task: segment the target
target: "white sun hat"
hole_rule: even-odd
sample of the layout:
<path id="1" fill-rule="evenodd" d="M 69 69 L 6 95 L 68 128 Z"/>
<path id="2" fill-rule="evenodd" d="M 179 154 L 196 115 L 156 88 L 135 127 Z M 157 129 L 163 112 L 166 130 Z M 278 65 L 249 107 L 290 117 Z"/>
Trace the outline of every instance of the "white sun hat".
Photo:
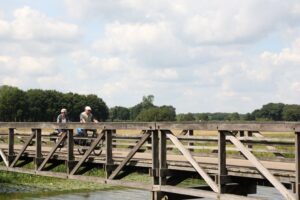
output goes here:
<path id="1" fill-rule="evenodd" d="M 86 106 L 85 109 L 86 110 L 92 111 L 91 107 L 90 106 Z"/>

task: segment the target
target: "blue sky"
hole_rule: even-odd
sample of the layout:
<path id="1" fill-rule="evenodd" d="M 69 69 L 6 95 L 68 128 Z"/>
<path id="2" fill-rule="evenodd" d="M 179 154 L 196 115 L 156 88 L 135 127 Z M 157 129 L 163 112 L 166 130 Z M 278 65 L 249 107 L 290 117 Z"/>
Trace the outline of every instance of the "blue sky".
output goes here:
<path id="1" fill-rule="evenodd" d="M 93 93 L 103 98 L 109 106 L 132 106 L 139 102 L 143 95 L 153 94 L 157 105 L 174 105 L 178 112 L 249 112 L 269 102 L 300 103 L 300 2 L 296 0 L 230 0 L 226 1 L 218 0 L 208 2 L 203 0 L 155 0 L 151 1 L 141 0 L 116 0 L 112 1 L 98 0 L 69 0 L 35 1 L 31 0 L 7 1 L 0 0 L 0 84 L 14 85 L 25 90 L 31 88 L 54 89 L 65 92 Z"/>

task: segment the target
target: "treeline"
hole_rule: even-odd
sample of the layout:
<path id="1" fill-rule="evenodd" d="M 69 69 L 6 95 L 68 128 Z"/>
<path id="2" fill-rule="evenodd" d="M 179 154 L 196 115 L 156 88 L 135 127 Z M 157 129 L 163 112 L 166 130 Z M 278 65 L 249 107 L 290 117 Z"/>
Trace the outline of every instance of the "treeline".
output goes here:
<path id="1" fill-rule="evenodd" d="M 291 104 L 275 103 L 269 103 L 262 106 L 262 108 L 254 110 L 253 112 L 245 114 L 240 114 L 235 112 L 233 113 L 197 113 L 177 114 L 177 121 L 300 121 L 300 105 Z"/>
<path id="2" fill-rule="evenodd" d="M 109 114 L 109 110 L 107 106 L 103 100 L 95 95 L 81 95 L 74 93 L 62 93 L 57 91 L 51 90 L 47 90 L 33 89 L 26 91 L 21 90 L 15 87 L 5 86 L 0 86 L 0 121 L 26 121 L 30 122 L 43 121 L 43 122 L 50 121 L 56 121 L 56 117 L 60 112 L 61 108 L 68 108 L 69 117 L 71 121 L 79 121 L 79 115 L 83 110 L 86 105 L 92 106 L 94 116 L 99 120 L 104 121 L 108 119 Z"/>
<path id="3" fill-rule="evenodd" d="M 176 119 L 176 111 L 174 107 L 165 105 L 163 106 L 158 106 L 154 105 L 154 97 L 153 95 L 143 96 L 142 102 L 134 106 L 129 108 L 123 107 L 118 106 L 110 108 L 110 116 L 109 120 L 112 121 L 149 121 L 147 122 L 156 121 L 175 121 Z"/>
<path id="4" fill-rule="evenodd" d="M 300 121 L 300 105 L 292 105 L 280 103 L 270 103 L 263 106 L 259 109 L 257 109 L 250 113 L 240 114 L 236 112 L 232 113 L 198 113 L 176 114 L 176 110 L 173 106 L 167 105 L 160 106 L 154 105 L 154 95 L 144 96 L 141 102 L 129 108 L 126 107 L 116 106 L 109 109 L 104 101 L 96 95 L 82 95 L 74 93 L 63 93 L 53 90 L 32 89 L 25 91 L 15 87 L 5 86 L 0 86 L 0 121 L 27 121 L 31 122 L 38 121 L 55 121 L 57 116 L 62 108 L 68 108 L 69 117 L 71 121 L 79 121 L 79 115 L 87 104 L 92 107 L 94 116 L 101 121 L 160 121 Z"/>

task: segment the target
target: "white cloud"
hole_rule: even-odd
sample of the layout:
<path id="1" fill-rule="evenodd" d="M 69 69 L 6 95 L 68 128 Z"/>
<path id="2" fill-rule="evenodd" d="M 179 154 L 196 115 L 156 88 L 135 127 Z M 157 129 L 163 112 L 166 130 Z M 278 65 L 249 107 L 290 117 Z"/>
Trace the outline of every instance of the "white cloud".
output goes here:
<path id="1" fill-rule="evenodd" d="M 18 9 L 14 11 L 14 15 L 15 19 L 10 23 L 11 34 L 14 39 L 21 40 L 56 40 L 71 41 L 77 39 L 79 35 L 79 29 L 77 25 L 66 23 L 56 20 L 47 17 L 47 16 L 36 10 L 34 10 L 29 7 L 25 6 L 25 7 Z"/>
<path id="2" fill-rule="evenodd" d="M 170 104 L 176 107 L 178 112 L 223 111 L 235 111 L 246 112 L 272 101 L 297 102 L 299 98 L 300 54 L 300 16 L 298 0 L 246 0 L 242 1 L 234 0 L 225 1 L 168 0 L 164 1 L 128 0 L 105 1 L 83 0 L 74 1 L 64 0 L 69 15 L 62 9 L 56 13 L 50 8 L 43 12 L 36 5 L 34 9 L 19 3 L 16 8 L 5 10 L 5 16 L 0 14 L 0 75 L 1 83 L 10 83 L 25 88 L 38 87 L 97 94 L 104 98 L 110 106 L 118 105 L 131 106 L 138 102 L 143 95 L 154 94 L 158 104 Z"/>
<path id="3" fill-rule="evenodd" d="M 154 75 L 158 77 L 159 78 L 166 80 L 175 80 L 179 77 L 178 73 L 175 69 L 167 68 L 165 69 L 158 69 L 154 71 Z"/>

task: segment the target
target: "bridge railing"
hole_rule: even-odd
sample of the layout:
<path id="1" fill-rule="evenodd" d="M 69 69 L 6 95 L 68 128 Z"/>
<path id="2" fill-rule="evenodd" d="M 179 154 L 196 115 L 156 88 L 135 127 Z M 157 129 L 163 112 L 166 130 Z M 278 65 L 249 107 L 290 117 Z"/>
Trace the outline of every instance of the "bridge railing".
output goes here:
<path id="1" fill-rule="evenodd" d="M 198 123 L 110 123 L 89 124 L 71 123 L 66 124 L 48 123 L 2 123 L 0 125 L 2 145 L 0 149 L 0 155 L 7 168 L 14 168 L 18 166 L 20 161 L 25 158 L 33 157 L 36 171 L 47 170 L 47 166 L 52 159 L 63 160 L 66 164 L 67 169 L 66 173 L 70 178 L 80 174 L 80 169 L 85 163 L 93 162 L 104 165 L 106 172 L 106 183 L 112 183 L 125 168 L 132 162 L 137 166 L 148 167 L 153 180 L 153 199 L 161 199 L 165 195 L 170 195 L 174 194 L 186 196 L 196 196 L 212 198 L 217 198 L 221 195 L 223 199 L 233 199 L 238 197 L 228 193 L 227 186 L 238 177 L 248 177 L 244 174 L 233 171 L 237 168 L 248 168 L 255 169 L 259 175 L 270 183 L 287 199 L 299 199 L 299 145 L 300 123 L 291 122 L 241 123 L 206 122 Z M 207 183 L 206 189 L 194 189 L 177 187 L 169 184 L 175 175 L 173 171 L 184 171 L 187 170 L 194 171 Z M 97 130 L 97 134 L 89 137 L 78 137 L 75 132 L 76 128 L 91 129 Z M 269 138 L 264 135 L 265 131 L 274 132 L 288 132 L 293 133 L 291 137 L 275 138 Z M 55 129 L 61 129 L 65 130 L 59 137 L 49 136 L 49 132 Z M 197 134 L 202 131 L 215 131 L 213 135 L 205 135 Z M 294 193 L 285 186 L 287 181 L 292 182 Z M 78 140 L 88 141 L 88 145 L 78 144 Z M 55 143 L 51 143 L 49 139 L 55 139 Z M 119 134 L 126 129 L 126 134 Z M 269 157 L 270 153 L 274 157 Z M 206 191 L 208 186 L 210 191 Z"/>

